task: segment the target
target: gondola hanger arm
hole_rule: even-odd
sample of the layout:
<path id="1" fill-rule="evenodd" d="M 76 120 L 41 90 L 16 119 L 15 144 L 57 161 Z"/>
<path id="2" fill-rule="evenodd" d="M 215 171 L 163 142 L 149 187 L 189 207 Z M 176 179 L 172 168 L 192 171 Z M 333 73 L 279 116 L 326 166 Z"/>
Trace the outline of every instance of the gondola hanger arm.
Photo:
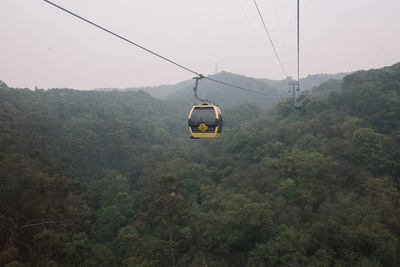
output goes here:
<path id="1" fill-rule="evenodd" d="M 197 91 L 199 80 L 203 79 L 205 77 L 201 74 L 198 74 L 200 75 L 192 78 L 195 79 L 195 86 L 193 88 L 194 93 L 194 97 L 199 100 L 199 101 L 208 103 L 208 100 L 200 98 L 199 96 L 198 98 Z"/>

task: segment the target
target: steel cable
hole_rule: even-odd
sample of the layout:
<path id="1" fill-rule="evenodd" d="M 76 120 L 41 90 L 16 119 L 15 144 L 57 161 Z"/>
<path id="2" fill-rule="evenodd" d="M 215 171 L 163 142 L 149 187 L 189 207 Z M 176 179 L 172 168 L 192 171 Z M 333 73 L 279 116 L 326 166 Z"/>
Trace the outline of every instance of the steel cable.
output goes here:
<path id="1" fill-rule="evenodd" d="M 147 52 L 152 54 L 174 65 L 194 74 L 199 77 L 203 77 L 208 80 L 238 89 L 257 94 L 264 95 L 269 95 L 267 96 L 273 95 L 275 94 L 270 94 L 257 91 L 238 86 L 221 81 L 211 78 L 204 76 L 201 74 L 176 62 L 163 56 L 132 41 L 124 37 L 105 28 L 74 13 L 58 5 L 47 0 L 42 0 L 47 3 L 52 5 L 67 13 L 76 17 L 102 30 L 116 37 L 125 41 L 146 51 Z"/>

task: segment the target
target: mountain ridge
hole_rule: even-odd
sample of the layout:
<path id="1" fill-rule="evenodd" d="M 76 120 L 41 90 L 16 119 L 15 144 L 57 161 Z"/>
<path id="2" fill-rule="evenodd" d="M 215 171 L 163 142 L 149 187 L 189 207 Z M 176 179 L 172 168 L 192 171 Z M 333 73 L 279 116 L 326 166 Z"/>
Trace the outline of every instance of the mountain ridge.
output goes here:
<path id="1" fill-rule="evenodd" d="M 139 87 L 117 88 L 98 88 L 92 90 L 105 91 L 137 91 L 141 90 L 146 92 L 156 98 L 162 99 L 166 99 L 171 96 L 178 93 L 183 90 L 187 90 L 191 89 L 194 85 L 194 80 L 185 80 L 175 84 L 169 84 L 154 86 Z M 246 80 L 257 80 L 265 82 L 266 85 L 270 87 L 276 87 L 281 95 L 287 93 L 288 84 L 287 80 L 273 80 L 262 78 L 255 78 L 248 76 L 233 73 L 224 71 L 218 72 L 220 73 L 209 75 L 210 76 L 217 80 L 222 79 L 229 83 L 233 82 L 230 80 L 238 80 L 242 79 L 245 81 L 239 82 L 242 84 L 246 84 Z M 302 86 L 302 90 L 310 90 L 314 87 L 327 80 L 332 79 L 341 79 L 349 73 L 339 73 L 335 74 L 311 74 L 306 77 L 300 79 Z M 226 79 L 227 76 L 231 76 L 231 79 Z"/>

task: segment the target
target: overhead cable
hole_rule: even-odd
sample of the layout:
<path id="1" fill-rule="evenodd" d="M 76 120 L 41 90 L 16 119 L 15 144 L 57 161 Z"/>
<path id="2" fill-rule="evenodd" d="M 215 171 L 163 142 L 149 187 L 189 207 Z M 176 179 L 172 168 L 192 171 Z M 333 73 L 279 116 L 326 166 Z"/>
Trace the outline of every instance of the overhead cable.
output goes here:
<path id="1" fill-rule="evenodd" d="M 111 31 L 105 28 L 86 19 L 62 7 L 58 5 L 47 0 L 43 0 L 46 2 L 70 14 L 94 26 L 112 35 L 125 41 L 142 49 L 156 56 L 173 64 L 192 73 L 196 75 L 200 75 L 200 74 L 188 68 L 169 59 L 165 57 L 161 56 L 161 55 L 146 48 L 128 39 L 123 37 L 122 36 Z"/>
<path id="2" fill-rule="evenodd" d="M 299 83 L 300 71 L 300 17 L 300 5 L 299 0 L 297 0 L 297 72 L 298 70 L 297 75 L 298 76 L 297 79 Z"/>
<path id="3" fill-rule="evenodd" d="M 199 77 L 203 77 L 208 80 L 238 89 L 258 94 L 263 95 L 273 95 L 271 94 L 265 93 L 249 89 L 231 84 L 213 79 L 213 78 L 206 77 L 199 73 L 178 63 L 159 54 L 122 36 L 103 27 L 70 11 L 58 5 L 47 0 L 43 0 L 47 3 L 53 5 L 53 6 L 58 8 L 65 12 L 70 14 L 96 27 L 112 35 L 129 43 L 146 51 L 147 52 L 152 54 L 174 65 L 194 74 Z"/>
<path id="4" fill-rule="evenodd" d="M 265 93 L 257 91 L 256 91 L 242 87 L 230 84 L 222 81 L 216 80 L 212 78 L 208 77 L 204 77 L 204 79 L 205 79 L 218 83 L 228 86 L 238 89 L 253 93 L 264 95 L 273 96 L 280 96 L 280 95 L 269 93 Z"/>
<path id="5" fill-rule="evenodd" d="M 253 0 L 257 10 L 262 23 L 264 27 L 264 29 L 268 37 L 275 54 L 277 59 L 279 63 L 283 73 L 284 73 L 285 77 L 287 77 L 288 76 L 282 63 L 280 59 L 274 44 L 270 34 L 265 23 L 259 8 L 257 3 L 256 0 Z"/>

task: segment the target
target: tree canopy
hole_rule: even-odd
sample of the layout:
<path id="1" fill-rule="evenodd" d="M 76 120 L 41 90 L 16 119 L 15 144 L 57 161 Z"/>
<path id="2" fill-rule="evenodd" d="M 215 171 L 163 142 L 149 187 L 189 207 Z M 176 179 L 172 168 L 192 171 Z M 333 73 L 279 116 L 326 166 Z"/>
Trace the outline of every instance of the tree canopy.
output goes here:
<path id="1" fill-rule="evenodd" d="M 0 83 L 0 265 L 5 266 L 400 266 L 400 63 L 382 69 L 356 72 L 347 76 L 341 81 L 327 81 L 301 97 L 302 109 L 296 110 L 290 105 L 247 103 L 224 109 L 226 126 L 220 140 L 189 140 L 186 127 L 188 110 L 174 100 L 158 100 L 142 91 L 85 92 L 67 89 L 35 90 L 9 88 L 4 82 Z"/>

